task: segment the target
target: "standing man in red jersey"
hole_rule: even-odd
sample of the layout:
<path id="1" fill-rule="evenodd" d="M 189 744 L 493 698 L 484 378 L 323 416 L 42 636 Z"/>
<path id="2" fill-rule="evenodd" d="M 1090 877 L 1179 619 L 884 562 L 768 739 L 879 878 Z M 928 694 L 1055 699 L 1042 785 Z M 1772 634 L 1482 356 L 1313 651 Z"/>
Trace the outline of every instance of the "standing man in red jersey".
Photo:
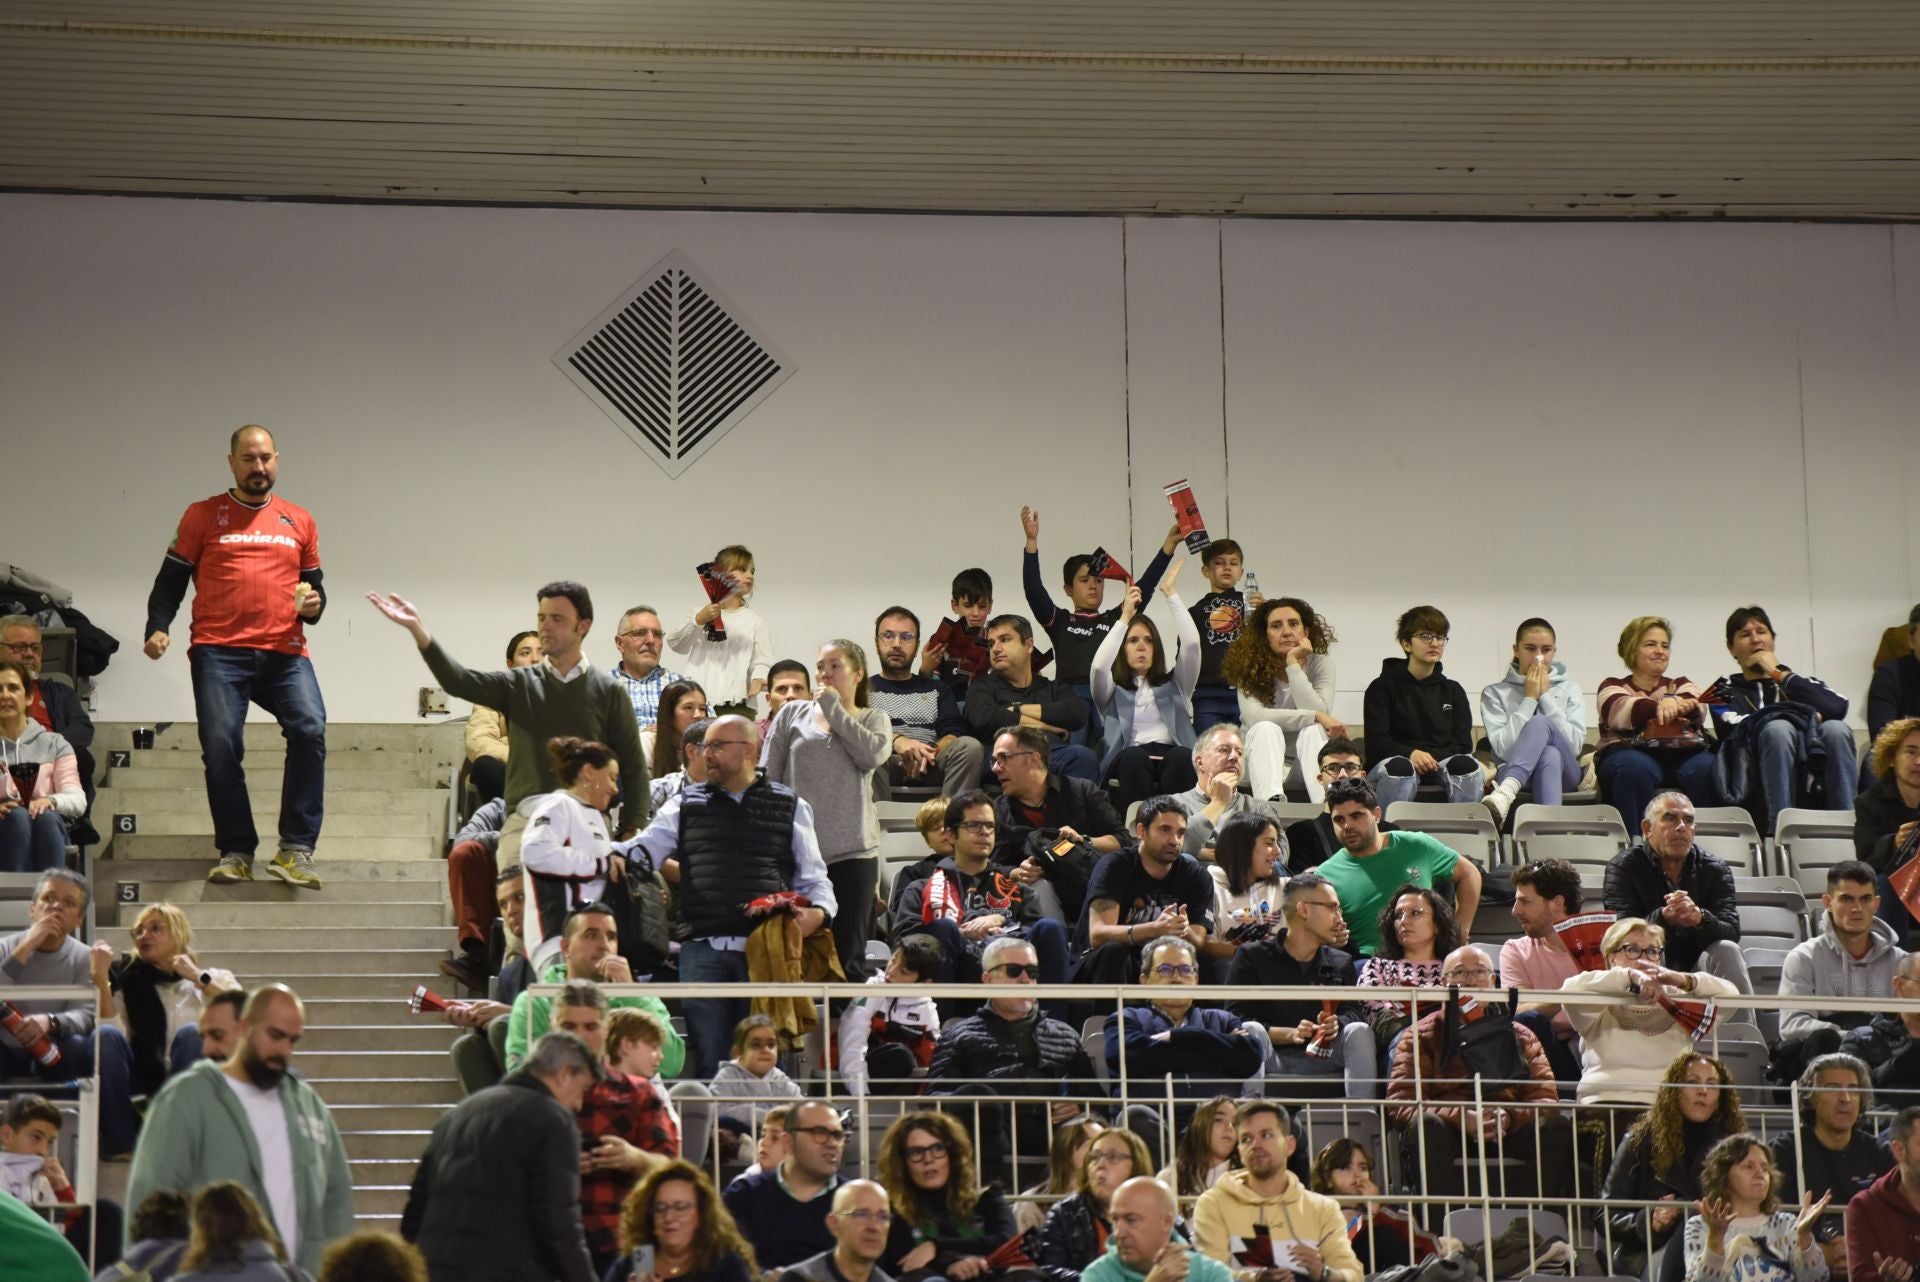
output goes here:
<path id="1" fill-rule="evenodd" d="M 170 647 L 168 631 L 191 581 L 195 586 L 189 658 L 218 861 L 207 879 L 217 884 L 250 881 L 258 841 L 243 765 L 245 720 L 249 703 L 258 704 L 278 720 L 287 744 L 277 853 L 267 871 L 295 886 L 317 889 L 322 884 L 312 862 L 323 820 L 326 712 L 306 648 L 303 624 L 318 620 L 325 607 L 316 525 L 309 512 L 273 494 L 280 458 L 268 429 L 248 424 L 232 434 L 228 463 L 235 484 L 230 489 L 187 508 L 149 596 L 145 654 L 158 661 Z"/>

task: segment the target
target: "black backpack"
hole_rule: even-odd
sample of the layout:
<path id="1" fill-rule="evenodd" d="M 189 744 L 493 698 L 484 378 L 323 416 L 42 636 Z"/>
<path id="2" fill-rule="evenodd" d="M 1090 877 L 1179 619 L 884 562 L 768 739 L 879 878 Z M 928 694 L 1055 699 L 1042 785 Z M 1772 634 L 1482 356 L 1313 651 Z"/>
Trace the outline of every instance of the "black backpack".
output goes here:
<path id="1" fill-rule="evenodd" d="M 1462 1009 L 1461 992 L 1457 986 L 1449 989 L 1449 1000 L 1442 1026 L 1442 1044 L 1446 1052 L 1445 1063 L 1457 1056 L 1466 1062 L 1469 1071 L 1489 1081 L 1513 1082 L 1527 1079 L 1532 1075 L 1518 1041 L 1513 1012 L 1518 1006 L 1518 989 L 1509 989 L 1507 1003 L 1490 1002 L 1478 997 L 1468 998 L 1476 1004 L 1471 1018 Z"/>

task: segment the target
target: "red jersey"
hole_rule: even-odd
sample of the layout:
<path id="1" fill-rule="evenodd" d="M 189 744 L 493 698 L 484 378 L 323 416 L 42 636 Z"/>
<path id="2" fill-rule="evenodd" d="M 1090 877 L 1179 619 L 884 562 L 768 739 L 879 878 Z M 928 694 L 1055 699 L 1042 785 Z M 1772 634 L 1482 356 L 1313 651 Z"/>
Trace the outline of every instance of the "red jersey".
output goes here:
<path id="1" fill-rule="evenodd" d="M 181 520 L 168 554 L 192 566 L 195 589 L 190 644 L 256 649 L 301 655 L 306 653 L 303 622 L 297 615 L 294 593 L 301 572 L 320 568 L 316 525 L 309 512 L 273 494 L 258 508 L 236 501 L 228 491 L 189 506 Z"/>

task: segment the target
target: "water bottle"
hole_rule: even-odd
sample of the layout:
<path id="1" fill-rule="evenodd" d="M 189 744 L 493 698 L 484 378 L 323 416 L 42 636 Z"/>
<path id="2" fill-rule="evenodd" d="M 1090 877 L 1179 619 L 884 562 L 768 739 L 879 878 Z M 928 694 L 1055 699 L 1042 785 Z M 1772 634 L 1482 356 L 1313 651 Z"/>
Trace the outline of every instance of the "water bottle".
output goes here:
<path id="1" fill-rule="evenodd" d="M 1250 571 L 1243 576 L 1242 585 L 1242 593 L 1244 597 L 1251 597 L 1260 594 L 1256 575 Z"/>
<path id="2" fill-rule="evenodd" d="M 25 1016 L 9 1002 L 0 1002 L 0 1025 L 35 1059 L 42 1065 L 49 1068 L 58 1067 L 62 1060 L 60 1049 L 44 1034 L 28 1033 Z"/>

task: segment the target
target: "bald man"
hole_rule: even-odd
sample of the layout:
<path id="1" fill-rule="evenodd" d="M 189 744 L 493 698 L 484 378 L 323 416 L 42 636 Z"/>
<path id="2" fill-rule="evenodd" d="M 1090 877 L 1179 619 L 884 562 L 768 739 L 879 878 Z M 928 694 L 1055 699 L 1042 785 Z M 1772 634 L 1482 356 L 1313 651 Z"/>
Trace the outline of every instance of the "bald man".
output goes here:
<path id="1" fill-rule="evenodd" d="M 214 1181 L 237 1180 L 270 1217 L 287 1250 L 290 1261 L 314 1273 L 326 1244 L 354 1231 L 352 1183 L 343 1143 L 327 1107 L 309 1085 L 289 1072 L 294 1051 L 304 1032 L 304 1008 L 298 996 L 284 985 L 271 984 L 254 991 L 245 1008 L 240 1043 L 224 1064 L 204 1059 L 172 1077 L 150 1104 L 129 1177 L 128 1198 L 137 1207 L 156 1189 L 196 1190 Z"/>
<path id="2" fill-rule="evenodd" d="M 191 505 L 180 520 L 148 598 L 145 653 L 156 661 L 168 653 L 169 629 L 191 583 L 195 590 L 188 656 L 217 860 L 207 879 L 218 884 L 251 881 L 258 840 L 244 768 L 244 727 L 250 703 L 274 716 L 287 740 L 276 855 L 267 872 L 292 885 L 315 890 L 321 885 L 313 863 L 323 817 L 326 712 L 305 643 L 304 626 L 321 618 L 325 603 L 315 520 L 306 510 L 273 493 L 280 461 L 272 434 L 263 426 L 247 425 L 233 432 L 227 462 L 235 484 L 224 492 Z"/>
<path id="3" fill-rule="evenodd" d="M 838 1186 L 826 1222 L 837 1244 L 833 1249 L 791 1266 L 783 1276 L 808 1282 L 893 1282 L 893 1278 L 876 1266 L 886 1248 L 892 1217 L 886 1189 L 872 1180 L 855 1180 Z"/>
<path id="4" fill-rule="evenodd" d="M 1194 1250 L 1187 1241 L 1176 1237 L 1177 1202 L 1172 1192 L 1155 1177 L 1141 1176 L 1127 1180 L 1113 1194 L 1110 1207 L 1111 1230 L 1106 1253 L 1089 1265 L 1082 1275 L 1085 1282 L 1231 1282 L 1232 1273 L 1224 1264 Z"/>
<path id="5" fill-rule="evenodd" d="M 744 945 L 755 924 L 743 911 L 751 899 L 791 889 L 811 901 L 795 915 L 808 937 L 827 927 L 838 907 L 817 840 L 811 807 L 788 787 L 771 781 L 758 769 L 759 737 L 752 720 L 731 714 L 714 720 L 707 730 L 704 748 L 708 777 L 704 782 L 690 782 L 662 805 L 645 831 L 628 843 L 615 842 L 614 852 L 630 859 L 643 850 L 656 869 L 678 860 L 679 915 L 692 931 L 679 956 L 679 979 L 691 983 L 745 983 L 749 976 Z M 733 1029 L 749 1012 L 749 999 L 739 998 L 689 998 L 684 1003 L 694 1080 L 710 1080 L 730 1046 Z"/>

